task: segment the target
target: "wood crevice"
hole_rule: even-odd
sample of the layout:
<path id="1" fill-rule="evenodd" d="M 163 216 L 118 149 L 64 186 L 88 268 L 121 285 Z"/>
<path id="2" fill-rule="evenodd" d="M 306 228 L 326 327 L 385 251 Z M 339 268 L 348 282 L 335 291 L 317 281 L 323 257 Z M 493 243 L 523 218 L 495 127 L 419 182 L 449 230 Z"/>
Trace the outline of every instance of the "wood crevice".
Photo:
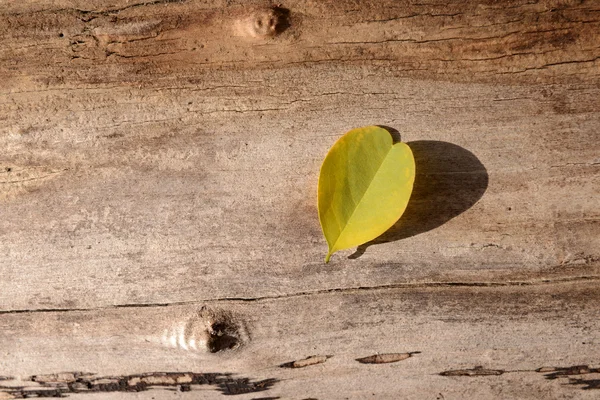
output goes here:
<path id="1" fill-rule="evenodd" d="M 467 288 L 487 288 L 556 285 L 568 283 L 579 283 L 600 282 L 600 276 L 593 275 L 589 276 L 582 276 L 547 279 L 499 282 L 436 282 L 414 283 L 403 283 L 384 285 L 321 289 L 321 290 L 299 292 L 279 295 L 269 295 L 253 297 L 229 297 L 211 298 L 189 301 L 146 303 L 121 304 L 89 308 L 48 308 L 26 309 L 0 310 L 0 315 L 9 314 L 71 312 L 85 312 L 109 309 L 128 308 L 140 308 L 163 307 L 191 305 L 215 302 L 234 302 L 245 303 L 284 300 L 294 298 L 333 294 L 350 294 L 358 292 L 363 292 L 399 289 L 397 290 L 448 288 L 456 287 Z"/>

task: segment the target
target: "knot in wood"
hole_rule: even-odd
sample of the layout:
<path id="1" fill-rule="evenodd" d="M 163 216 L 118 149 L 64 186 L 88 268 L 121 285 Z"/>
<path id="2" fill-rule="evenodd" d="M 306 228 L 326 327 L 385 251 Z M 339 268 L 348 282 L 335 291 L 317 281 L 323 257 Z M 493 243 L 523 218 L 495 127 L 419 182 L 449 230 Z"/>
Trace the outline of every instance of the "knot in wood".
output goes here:
<path id="1" fill-rule="evenodd" d="M 250 17 L 246 20 L 247 28 L 247 32 L 250 36 L 258 38 L 264 38 L 276 36 L 281 31 L 282 21 L 282 13 L 276 8 L 263 8 L 254 11 Z"/>

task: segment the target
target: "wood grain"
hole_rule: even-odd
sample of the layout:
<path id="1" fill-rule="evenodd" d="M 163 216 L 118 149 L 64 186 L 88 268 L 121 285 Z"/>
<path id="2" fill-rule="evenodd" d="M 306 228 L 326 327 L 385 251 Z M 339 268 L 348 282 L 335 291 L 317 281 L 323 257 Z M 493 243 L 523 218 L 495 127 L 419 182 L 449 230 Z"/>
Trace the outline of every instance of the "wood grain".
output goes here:
<path id="1" fill-rule="evenodd" d="M 545 80 L 572 81 L 598 77 L 598 34 L 600 23 L 596 1 L 466 1 L 422 3 L 390 0 L 362 4 L 351 1 L 296 1 L 286 4 L 285 30 L 273 40 L 261 41 L 247 32 L 244 24 L 257 18 L 268 3 L 259 1 L 217 1 L 213 2 L 168 0 L 134 3 L 124 0 L 110 2 L 98 0 L 92 2 L 80 0 L 36 6 L 26 3 L 4 5 L 0 35 L 3 40 L 3 75 L 24 85 L 20 78 L 53 85 L 64 83 L 115 83 L 150 84 L 163 81 L 197 80 L 209 70 L 268 70 L 293 66 L 336 65 L 351 63 L 392 68 L 396 74 L 424 78 L 435 74 L 444 79 L 472 81 L 473 77 L 496 81 L 517 79 L 522 82 Z"/>
<path id="2" fill-rule="evenodd" d="M 158 307 L 115 307 L 86 311 L 3 313 L 0 319 L 0 341 L 3 345 L 3 364 L 9 366 L 12 375 L 23 380 L 31 376 L 61 372 L 94 373 L 94 377 L 129 380 L 142 373 L 195 373 L 214 374 L 212 383 L 192 387 L 192 392 L 216 398 L 222 395 L 218 380 L 247 379 L 251 382 L 272 381 L 268 391 L 249 394 L 244 399 L 263 397 L 338 399 L 371 397 L 374 392 L 378 398 L 434 398 L 441 396 L 471 398 L 595 398 L 597 393 L 578 380 L 592 381 L 598 378 L 596 350 L 600 338 L 597 306 L 600 296 L 597 282 L 498 287 L 432 287 L 368 290 L 351 290 L 284 298 L 249 301 L 220 301 Z M 164 332 L 195 318 L 200 307 L 231 314 L 236 323 L 244 326 L 248 340 L 236 350 L 215 352 L 174 349 L 163 342 Z M 398 363 L 382 364 L 363 364 L 355 360 L 378 353 L 413 353 L 412 357 Z M 315 354 L 329 354 L 327 362 L 300 368 L 280 368 L 281 363 L 302 359 Z M 154 397 L 169 380 L 156 378 L 154 390 L 139 393 Z M 168 390 L 164 397 L 174 395 Z"/>
<path id="3" fill-rule="evenodd" d="M 116 384 L 145 373 L 216 373 L 219 380 L 178 395 L 221 397 L 220 382 L 241 390 L 269 378 L 268 391 L 242 394 L 239 398 L 394 398 L 534 398 L 592 398 L 597 387 L 597 287 L 600 280 L 600 143 L 600 9 L 596 1 L 488 1 L 418 2 L 292 1 L 278 5 L 256 1 L 216 1 L 38 0 L 0 3 L 0 378 L 0 396 L 8 396 L 7 384 L 36 375 L 83 372 Z M 316 208 L 316 187 L 321 160 L 336 139 L 352 128 L 373 124 L 389 127 L 412 147 L 418 165 L 415 189 L 404 218 L 381 237 L 354 250 L 336 253 L 329 265 L 322 264 L 327 247 L 320 230 Z M 361 365 L 354 360 L 377 354 L 419 352 L 401 363 Z M 327 362 L 289 370 L 277 366 L 316 355 L 333 355 Z M 172 396 L 177 384 L 140 392 L 139 396 Z M 104 391 L 106 398 L 127 396 L 123 391 Z M 70 392 L 70 398 L 87 398 L 90 394 Z M 546 366 L 563 375 L 535 371 Z M 275 29 L 267 28 L 276 14 Z"/>

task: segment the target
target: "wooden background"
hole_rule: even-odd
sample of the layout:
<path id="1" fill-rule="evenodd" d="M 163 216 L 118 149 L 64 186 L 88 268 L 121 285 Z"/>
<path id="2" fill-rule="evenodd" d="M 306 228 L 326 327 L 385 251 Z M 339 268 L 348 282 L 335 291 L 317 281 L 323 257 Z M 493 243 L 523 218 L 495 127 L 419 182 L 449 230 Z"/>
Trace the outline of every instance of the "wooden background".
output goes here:
<path id="1" fill-rule="evenodd" d="M 0 399 L 67 394 L 70 398 L 143 399 L 203 398 L 270 399 L 456 399 L 475 398 L 548 399 L 597 398 L 600 387 L 600 3 L 596 1 L 410 1 L 294 0 L 276 5 L 259 1 L 5 0 L 0 2 Z M 415 189 L 405 216 L 382 237 L 355 250 L 336 253 L 329 265 L 322 262 L 327 249 L 316 212 L 316 188 L 320 163 L 333 142 L 351 128 L 373 124 L 387 126 L 412 147 L 418 164 Z M 393 363 L 363 364 L 355 359 L 389 352 L 406 359 Z M 320 355 L 297 365 L 298 369 L 280 365 Z"/>

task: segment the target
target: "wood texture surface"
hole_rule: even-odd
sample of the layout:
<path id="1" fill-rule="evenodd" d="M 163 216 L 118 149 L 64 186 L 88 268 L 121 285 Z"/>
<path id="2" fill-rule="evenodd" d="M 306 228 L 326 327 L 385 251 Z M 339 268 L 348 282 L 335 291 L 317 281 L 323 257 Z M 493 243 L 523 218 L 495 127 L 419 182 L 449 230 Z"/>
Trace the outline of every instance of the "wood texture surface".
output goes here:
<path id="1" fill-rule="evenodd" d="M 44 1 L 0 2 L 0 399 L 23 396 L 41 390 L 89 399 L 91 391 L 103 391 L 102 398 L 161 398 L 236 395 L 240 398 L 437 398 L 594 398 L 600 385 L 598 335 L 600 264 L 600 5 L 595 1 L 491 1 L 417 2 L 293 1 L 277 5 L 242 1 Z M 316 187 L 321 160 L 335 140 L 351 128 L 373 124 L 389 127 L 412 147 L 418 168 L 415 189 L 405 215 L 388 233 L 358 249 L 334 254 L 329 265 L 322 264 L 327 247 L 320 230 L 316 207 Z M 355 360 L 379 354 L 411 355 L 393 363 L 362 364 Z M 67 372 L 56 379 L 34 377 Z M 279 368 L 297 361 L 302 368 Z"/>

